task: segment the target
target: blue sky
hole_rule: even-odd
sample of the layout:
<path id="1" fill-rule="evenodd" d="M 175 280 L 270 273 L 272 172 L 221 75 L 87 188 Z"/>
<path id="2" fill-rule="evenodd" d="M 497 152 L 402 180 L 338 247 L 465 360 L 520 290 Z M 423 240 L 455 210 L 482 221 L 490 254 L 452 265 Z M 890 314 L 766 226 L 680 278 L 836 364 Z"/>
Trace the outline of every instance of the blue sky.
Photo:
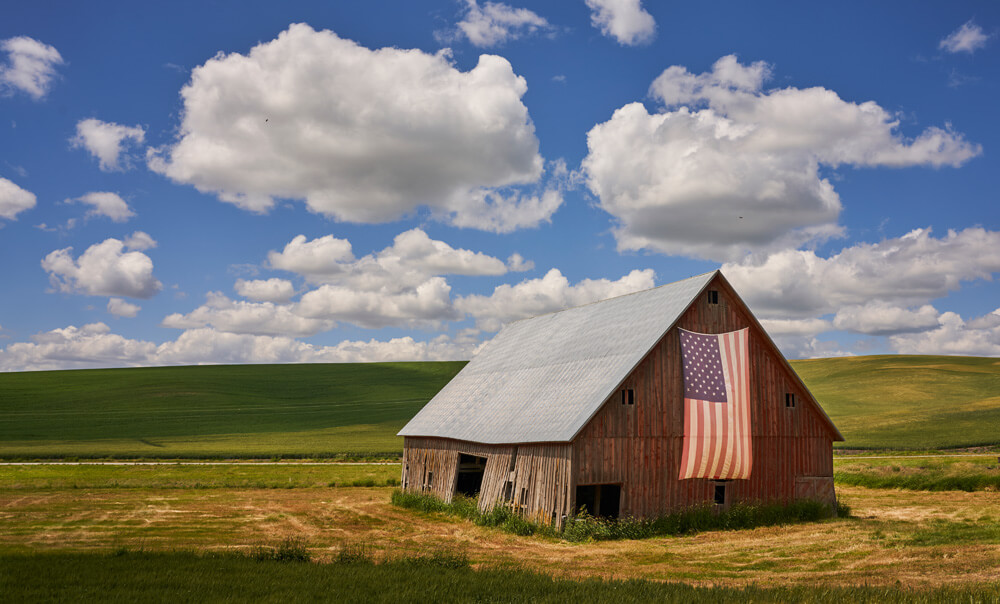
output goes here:
<path id="1" fill-rule="evenodd" d="M 490 3 L 464 2 L 19 3 L 6 8 L 0 33 L 0 370 L 210 363 L 466 359 L 508 321 L 659 285 L 720 267 L 789 357 L 888 353 L 1000 355 L 1000 213 L 995 185 L 1000 126 L 995 114 L 1000 83 L 1000 6 L 992 2 L 844 2 L 822 7 L 790 2 L 651 3 L 625 0 Z"/>

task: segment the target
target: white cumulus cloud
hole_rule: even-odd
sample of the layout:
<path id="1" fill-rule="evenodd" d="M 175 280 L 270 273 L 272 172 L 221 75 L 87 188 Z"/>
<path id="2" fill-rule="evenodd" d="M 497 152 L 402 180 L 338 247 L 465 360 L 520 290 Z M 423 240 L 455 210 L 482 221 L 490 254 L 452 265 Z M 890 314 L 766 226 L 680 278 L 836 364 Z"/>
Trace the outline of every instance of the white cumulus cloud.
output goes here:
<path id="1" fill-rule="evenodd" d="M 114 222 L 118 223 L 122 223 L 135 216 L 135 213 L 130 209 L 128 205 L 118 194 L 111 192 L 90 192 L 80 197 L 66 200 L 70 203 L 78 202 L 91 206 L 91 209 L 87 211 L 86 217 L 101 216 L 109 218 Z"/>
<path id="2" fill-rule="evenodd" d="M 940 41 L 939 48 L 951 53 L 966 52 L 970 54 L 981 48 L 985 47 L 990 37 L 983 33 L 982 28 L 970 20 Z"/>
<path id="3" fill-rule="evenodd" d="M 0 352 L 0 371 L 18 371 L 105 367 L 131 366 L 147 364 L 156 347 L 155 343 L 128 339 L 122 336 L 110 333 L 110 328 L 105 323 L 92 323 L 82 327 L 70 326 L 41 333 L 32 337 L 33 342 L 21 342 L 10 344 Z"/>
<path id="4" fill-rule="evenodd" d="M 311 318 L 344 321 L 366 328 L 379 328 L 389 326 L 404 326 L 411 327 L 432 326 L 442 321 L 457 320 L 462 317 L 453 307 L 450 296 L 451 287 L 443 277 L 433 277 L 416 286 L 395 292 L 387 288 L 379 290 L 362 290 L 336 285 L 324 285 L 303 295 L 296 307 L 296 313 Z"/>
<path id="5" fill-rule="evenodd" d="M 651 269 L 635 270 L 615 281 L 604 279 L 584 279 L 574 285 L 557 269 L 553 268 L 542 278 L 526 280 L 514 285 L 504 284 L 496 287 L 490 296 L 472 295 L 459 298 L 454 302 L 456 308 L 474 317 L 478 328 L 487 331 L 497 331 L 504 323 L 647 289 L 654 287 L 655 273 Z"/>
<path id="6" fill-rule="evenodd" d="M 732 261 L 749 252 L 764 253 L 839 235 L 840 199 L 829 180 L 821 176 L 820 167 L 855 166 L 958 166 L 982 152 L 980 147 L 948 129 L 930 127 L 912 140 L 899 134 L 897 117 L 871 101 L 853 104 L 824 88 L 763 90 L 772 70 L 766 63 L 740 64 L 734 55 L 718 59 L 711 72 L 695 75 L 680 66 L 669 67 L 653 83 L 649 92 L 664 104 L 660 113 L 650 114 L 641 103 L 632 103 L 617 110 L 609 121 L 594 126 L 588 134 L 588 154 L 581 164 L 588 188 L 598 197 L 601 207 L 616 219 L 615 235 L 620 250 L 653 249 L 664 253 Z"/>
<path id="7" fill-rule="evenodd" d="M 115 316 L 132 318 L 136 316 L 141 309 L 141 307 L 135 304 L 130 303 L 121 298 L 114 297 L 109 299 L 106 311 Z"/>
<path id="8" fill-rule="evenodd" d="M 303 199 L 311 211 L 340 220 L 367 223 L 391 221 L 427 205 L 436 216 L 458 224 L 500 231 L 536 224 L 555 209 L 551 203 L 524 201 L 515 186 L 538 183 L 545 168 L 528 110 L 520 100 L 528 87 L 505 58 L 483 54 L 474 68 L 464 73 L 453 66 L 447 52 L 433 53 L 393 48 L 371 50 L 328 31 L 317 31 L 304 24 L 294 24 L 272 41 L 259 44 L 246 54 L 220 54 L 193 70 L 191 80 L 182 90 L 184 107 L 179 140 L 169 147 L 148 152 L 148 166 L 177 182 L 186 183 L 252 212 L 267 212 L 278 199 Z M 506 191 L 507 197 L 484 200 L 482 191 Z"/>
<path id="9" fill-rule="evenodd" d="M 943 238 L 932 237 L 930 229 L 917 229 L 903 236 L 874 243 L 858 243 L 826 258 L 807 250 L 787 250 L 773 254 L 762 260 L 747 259 L 739 263 L 725 263 L 720 270 L 760 318 L 809 318 L 837 312 L 849 306 L 863 306 L 875 301 L 893 306 L 923 305 L 958 289 L 961 283 L 978 279 L 991 279 L 994 273 L 1000 272 L 1000 232 L 975 227 L 959 231 L 949 231 Z"/>
<path id="10" fill-rule="evenodd" d="M 140 251 L 157 247 L 157 242 L 148 234 L 142 231 L 136 231 L 124 239 L 124 244 L 125 248 L 131 250 L 136 250 Z"/>
<path id="11" fill-rule="evenodd" d="M 926 332 L 893 335 L 889 339 L 891 344 L 896 351 L 903 354 L 933 354 L 979 356 L 1000 356 L 1000 321 L 995 320 L 1000 316 L 1000 308 L 989 314 L 966 322 L 955 312 L 945 312 L 940 317 L 940 327 Z"/>
<path id="12" fill-rule="evenodd" d="M 56 77 L 56 66 L 63 64 L 62 56 L 54 47 L 26 36 L 19 36 L 0 41 L 0 49 L 7 53 L 7 63 L 0 66 L 0 91 L 9 94 L 15 91 L 22 91 L 38 101 L 47 95 Z"/>
<path id="13" fill-rule="evenodd" d="M 636 45 L 651 41 L 655 34 L 656 24 L 652 16 L 641 7 L 641 0 L 586 0 L 586 4 L 591 10 L 591 21 L 593 26 L 598 28 L 605 36 L 613 37 L 620 43 L 626 45 Z"/>
<path id="14" fill-rule="evenodd" d="M 257 301 L 262 301 L 276 303 L 286 303 L 296 294 L 295 289 L 292 283 L 286 279 L 273 278 L 264 280 L 250 280 L 238 279 L 235 284 L 234 289 L 241 296 Z"/>
<path id="15" fill-rule="evenodd" d="M 334 320 L 310 318 L 295 313 L 293 306 L 263 302 L 233 301 L 220 292 L 209 292 L 206 297 L 206 303 L 188 314 L 174 313 L 164 318 L 161 326 L 180 329 L 191 329 L 211 327 L 220 332 L 246 334 L 299 337 L 308 336 L 332 329 L 335 325 Z"/>
<path id="16" fill-rule="evenodd" d="M 0 217 L 7 219 L 14 220 L 19 213 L 32 208 L 36 205 L 36 196 L 32 193 L 20 187 L 6 178 L 0 177 Z"/>
<path id="17" fill-rule="evenodd" d="M 871 335 L 890 335 L 926 331 L 939 326 L 939 312 L 931 305 L 927 304 L 913 309 L 897 306 L 882 300 L 873 300 L 863 305 L 848 306 L 839 310 L 833 320 L 833 325 L 836 329 Z"/>
<path id="18" fill-rule="evenodd" d="M 106 172 L 126 169 L 131 166 L 130 159 L 126 152 L 127 147 L 143 143 L 145 138 L 145 129 L 138 125 L 131 127 L 90 118 L 78 122 L 76 128 L 76 135 L 69 140 L 73 146 L 85 148 L 92 156 L 99 160 L 99 166 L 101 170 Z"/>
<path id="19" fill-rule="evenodd" d="M 53 251 L 41 261 L 42 268 L 49 273 L 51 283 L 58 291 L 100 296 L 120 296 L 138 298 L 149 298 L 159 292 L 163 285 L 153 275 L 153 261 L 140 251 L 125 251 L 125 245 L 121 240 L 110 238 L 102 242 L 92 245 L 77 259 L 73 259 L 71 247 Z"/>
<path id="20" fill-rule="evenodd" d="M 456 24 L 457 34 L 466 38 L 474 45 L 480 47 L 494 46 L 540 32 L 551 30 L 552 27 L 546 19 L 526 8 L 515 8 L 500 2 L 485 2 L 482 6 L 475 0 L 466 0 L 466 10 L 463 19 Z"/>

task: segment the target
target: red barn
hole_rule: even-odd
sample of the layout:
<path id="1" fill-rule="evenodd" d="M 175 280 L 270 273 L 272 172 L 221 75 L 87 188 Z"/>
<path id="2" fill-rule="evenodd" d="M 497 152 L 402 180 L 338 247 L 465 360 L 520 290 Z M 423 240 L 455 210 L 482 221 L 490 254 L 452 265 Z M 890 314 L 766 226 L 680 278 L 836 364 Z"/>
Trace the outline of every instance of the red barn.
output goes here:
<path id="1" fill-rule="evenodd" d="M 648 517 L 707 502 L 722 507 L 741 501 L 789 502 L 806 497 L 835 505 L 831 443 L 844 439 L 723 275 L 716 271 L 674 283 L 509 324 L 398 433 L 405 437 L 402 480 L 404 490 L 431 493 L 449 502 L 456 492 L 479 495 L 482 510 L 500 504 L 513 506 L 529 518 L 559 524 L 583 504 L 594 515 Z"/>

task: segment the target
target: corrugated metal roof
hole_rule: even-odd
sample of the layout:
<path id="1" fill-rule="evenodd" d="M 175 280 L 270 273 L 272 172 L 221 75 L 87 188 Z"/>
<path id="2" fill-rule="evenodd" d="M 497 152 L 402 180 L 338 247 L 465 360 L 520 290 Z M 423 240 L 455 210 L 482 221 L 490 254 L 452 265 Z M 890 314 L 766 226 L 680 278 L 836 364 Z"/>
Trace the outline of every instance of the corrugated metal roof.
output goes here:
<path id="1" fill-rule="evenodd" d="M 715 271 L 660 287 L 507 324 L 398 434 L 402 436 L 442 437 L 490 444 L 570 441 L 674 323 L 715 275 Z"/>

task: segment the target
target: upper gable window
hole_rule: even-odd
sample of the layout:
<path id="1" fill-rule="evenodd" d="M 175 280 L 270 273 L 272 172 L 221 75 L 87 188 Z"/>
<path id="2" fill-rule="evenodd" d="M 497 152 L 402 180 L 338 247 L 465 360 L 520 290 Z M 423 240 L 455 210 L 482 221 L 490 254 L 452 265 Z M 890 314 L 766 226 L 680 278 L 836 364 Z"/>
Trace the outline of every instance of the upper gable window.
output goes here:
<path id="1" fill-rule="evenodd" d="M 719 304 L 719 292 L 716 290 L 710 290 L 707 292 L 708 300 L 708 304 L 714 305 Z"/>
<path id="2" fill-rule="evenodd" d="M 785 393 L 785 404 L 786 408 L 795 408 L 797 403 L 796 399 L 796 395 L 793 393 Z"/>
<path id="3" fill-rule="evenodd" d="M 621 405 L 634 405 L 635 400 L 634 389 L 628 388 L 630 389 L 621 389 Z"/>

